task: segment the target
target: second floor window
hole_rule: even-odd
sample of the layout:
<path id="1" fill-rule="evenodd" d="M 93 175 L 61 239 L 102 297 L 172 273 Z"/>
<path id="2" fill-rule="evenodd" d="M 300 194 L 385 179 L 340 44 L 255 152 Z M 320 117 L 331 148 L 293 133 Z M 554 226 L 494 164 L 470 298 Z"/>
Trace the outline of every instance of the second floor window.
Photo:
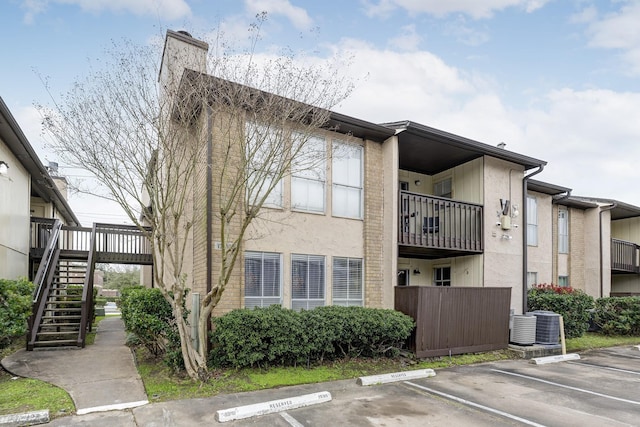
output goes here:
<path id="1" fill-rule="evenodd" d="M 332 207 L 333 215 L 336 216 L 361 219 L 363 215 L 363 147 L 356 145 L 334 141 L 333 146 L 332 176 L 333 182 L 332 191 L 333 195 L 332 200 Z"/>
<path id="2" fill-rule="evenodd" d="M 446 198 L 452 198 L 452 178 L 448 178 L 441 181 L 434 183 L 433 188 L 433 192 L 434 196 Z"/>
<path id="3" fill-rule="evenodd" d="M 247 121 L 245 128 L 246 143 L 245 152 L 247 173 L 246 184 L 247 204 L 256 205 L 264 198 L 263 206 L 282 208 L 283 183 L 281 179 L 276 178 L 277 162 L 274 158 L 274 153 L 278 153 L 277 146 L 283 143 L 284 138 L 282 129 L 274 129 L 267 126 Z"/>
<path id="4" fill-rule="evenodd" d="M 527 199 L 527 239 L 527 244 L 530 246 L 538 246 L 538 236 L 537 232 L 538 226 L 537 203 L 536 198 L 528 196 Z"/>
<path id="5" fill-rule="evenodd" d="M 569 253 L 569 234 L 568 211 L 560 209 L 558 213 L 558 252 L 564 254 Z"/>
<path id="6" fill-rule="evenodd" d="M 291 199 L 292 209 L 323 213 L 325 209 L 326 154 L 326 142 L 323 138 L 315 137 L 310 137 L 304 144 L 292 166 L 291 195 Z M 294 143 L 296 143 L 296 138 L 294 134 Z"/>

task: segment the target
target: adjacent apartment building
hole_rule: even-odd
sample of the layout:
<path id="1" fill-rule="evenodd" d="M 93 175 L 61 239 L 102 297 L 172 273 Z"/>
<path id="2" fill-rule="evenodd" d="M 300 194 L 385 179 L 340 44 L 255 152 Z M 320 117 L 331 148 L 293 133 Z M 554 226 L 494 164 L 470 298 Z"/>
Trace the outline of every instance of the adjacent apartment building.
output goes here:
<path id="1" fill-rule="evenodd" d="M 32 236 L 30 230 L 30 217 L 61 219 L 64 224 L 74 226 L 81 225 L 66 200 L 66 179 L 57 176 L 55 164 L 45 167 L 41 162 L 13 116 L 4 101 L 0 98 L 0 278 L 13 279 L 20 277 L 29 277 L 30 269 L 29 253 L 31 245 L 39 236 Z"/>
<path id="2" fill-rule="evenodd" d="M 594 297 L 640 295 L 640 245 L 640 208 L 620 201 L 571 195 L 572 189 L 531 179 L 528 184 L 527 201 L 528 218 L 527 223 L 528 244 L 527 253 L 527 281 L 529 286 L 536 284 L 555 284 L 559 286 L 570 286 L 584 291 Z"/>

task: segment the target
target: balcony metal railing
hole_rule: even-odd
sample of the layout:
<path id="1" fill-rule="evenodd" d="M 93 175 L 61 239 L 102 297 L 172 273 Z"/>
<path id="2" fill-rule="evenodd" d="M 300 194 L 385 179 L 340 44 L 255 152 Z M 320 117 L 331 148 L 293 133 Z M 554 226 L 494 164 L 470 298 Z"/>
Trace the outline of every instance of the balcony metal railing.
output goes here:
<path id="1" fill-rule="evenodd" d="M 483 205 L 462 202 L 444 198 L 400 191 L 399 204 L 399 230 L 398 239 L 400 245 L 438 249 L 445 249 L 478 253 L 483 251 Z"/>
<path id="2" fill-rule="evenodd" d="M 630 242 L 617 239 L 611 239 L 611 269 L 619 272 L 640 273 L 640 245 Z"/>

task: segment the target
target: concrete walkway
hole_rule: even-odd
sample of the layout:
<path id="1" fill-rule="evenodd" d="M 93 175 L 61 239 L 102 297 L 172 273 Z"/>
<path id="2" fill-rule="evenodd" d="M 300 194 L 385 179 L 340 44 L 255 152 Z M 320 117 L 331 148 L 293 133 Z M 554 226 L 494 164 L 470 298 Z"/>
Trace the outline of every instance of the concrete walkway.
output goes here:
<path id="1" fill-rule="evenodd" d="M 131 351 L 125 344 L 126 336 L 123 322 L 120 317 L 107 317 L 99 323 L 95 343 L 82 349 L 74 348 L 55 350 L 26 351 L 21 350 L 3 359 L 2 364 L 7 371 L 18 376 L 38 379 L 59 386 L 68 392 L 74 401 L 78 415 L 104 411 L 137 407 L 148 403 L 143 383 L 137 371 Z"/>

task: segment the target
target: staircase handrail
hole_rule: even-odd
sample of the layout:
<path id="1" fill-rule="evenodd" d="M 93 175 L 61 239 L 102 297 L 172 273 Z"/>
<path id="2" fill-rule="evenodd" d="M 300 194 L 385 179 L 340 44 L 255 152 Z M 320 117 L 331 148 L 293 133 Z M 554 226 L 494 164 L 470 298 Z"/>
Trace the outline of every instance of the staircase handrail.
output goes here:
<path id="1" fill-rule="evenodd" d="M 90 247 L 87 263 L 87 272 L 84 283 L 81 304 L 81 321 L 78 339 L 78 347 L 84 347 L 87 330 L 91 331 L 92 327 L 94 311 L 93 287 L 94 283 L 93 279 L 96 259 L 96 245 L 97 227 L 95 223 L 94 223 L 91 234 Z"/>
<path id="2" fill-rule="evenodd" d="M 47 303 L 47 296 L 55 275 L 56 267 L 58 264 L 60 252 L 60 248 L 54 248 L 51 255 L 48 259 L 47 263 L 49 267 L 45 269 L 42 279 L 42 290 L 38 294 L 37 299 L 34 299 L 32 309 L 32 315 L 29 317 L 28 322 L 29 331 L 27 337 L 27 350 L 33 350 L 37 338 L 38 328 L 41 323 Z"/>
<path id="3" fill-rule="evenodd" d="M 60 220 L 56 219 L 53 223 L 50 236 L 44 251 L 38 270 L 34 279 L 35 290 L 33 296 L 33 302 L 34 304 L 41 298 L 43 290 L 43 286 L 46 285 L 44 279 L 46 276 L 48 271 L 51 267 L 51 261 L 58 244 L 62 224 Z"/>

